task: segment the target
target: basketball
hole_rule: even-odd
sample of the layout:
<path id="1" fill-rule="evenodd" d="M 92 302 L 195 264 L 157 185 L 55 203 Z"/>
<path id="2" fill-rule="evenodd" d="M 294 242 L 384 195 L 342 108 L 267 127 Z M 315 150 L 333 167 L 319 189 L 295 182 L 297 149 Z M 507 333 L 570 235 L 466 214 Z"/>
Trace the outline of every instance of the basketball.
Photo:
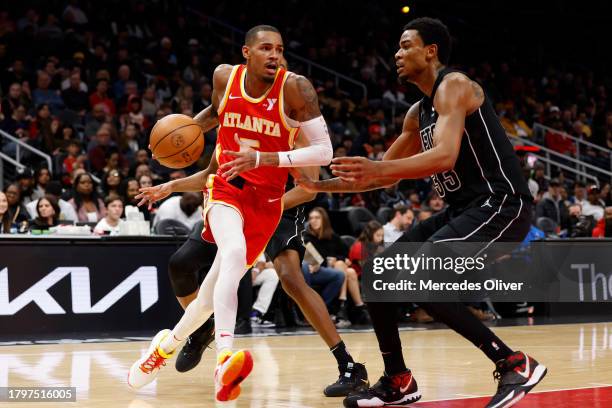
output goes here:
<path id="1" fill-rule="evenodd" d="M 150 148 L 157 161 L 166 167 L 173 168 L 185 168 L 197 161 L 204 149 L 205 143 L 201 128 L 197 122 L 192 118 L 186 115 L 180 114 L 170 114 L 160 119 L 154 126 L 151 132 L 150 139 Z"/>

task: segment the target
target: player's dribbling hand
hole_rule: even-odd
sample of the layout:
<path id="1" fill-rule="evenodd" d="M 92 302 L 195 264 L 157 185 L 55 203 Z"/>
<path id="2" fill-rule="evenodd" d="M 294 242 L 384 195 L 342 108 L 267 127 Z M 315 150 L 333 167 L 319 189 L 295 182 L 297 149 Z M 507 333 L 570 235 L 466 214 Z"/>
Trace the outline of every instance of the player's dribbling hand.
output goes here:
<path id="1" fill-rule="evenodd" d="M 139 189 L 140 193 L 134 197 L 135 199 L 140 200 L 137 205 L 140 207 L 144 204 L 148 203 L 148 209 L 151 211 L 153 203 L 162 199 L 166 197 L 172 193 L 172 189 L 169 183 L 164 183 L 159 185 L 150 187 L 144 187 Z"/>
<path id="2" fill-rule="evenodd" d="M 254 169 L 256 167 L 257 161 L 256 151 L 245 142 L 240 139 L 236 133 L 234 137 L 235 142 L 239 145 L 239 150 L 238 152 L 226 150 L 223 151 L 223 153 L 237 158 L 220 166 L 220 168 L 223 172 L 222 177 L 229 181 L 237 177 L 240 173 Z"/>
<path id="3" fill-rule="evenodd" d="M 151 145 L 149 143 L 148 148 L 150 152 L 151 150 L 151 155 L 153 160 L 157 160 L 156 157 L 151 149 Z"/>

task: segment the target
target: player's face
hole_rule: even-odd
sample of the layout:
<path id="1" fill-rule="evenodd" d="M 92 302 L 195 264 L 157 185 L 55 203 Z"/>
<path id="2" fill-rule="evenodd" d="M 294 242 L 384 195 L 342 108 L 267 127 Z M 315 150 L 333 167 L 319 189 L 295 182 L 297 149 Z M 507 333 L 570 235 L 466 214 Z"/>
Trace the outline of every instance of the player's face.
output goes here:
<path id="1" fill-rule="evenodd" d="M 405 30 L 400 38 L 399 49 L 395 55 L 396 66 L 398 75 L 400 80 L 410 82 L 417 78 L 419 74 L 427 68 L 435 56 L 436 49 L 436 45 L 429 45 L 425 46 L 417 30 Z"/>
<path id="2" fill-rule="evenodd" d="M 246 58 L 249 75 L 253 75 L 263 81 L 269 83 L 273 82 L 277 71 L 283 58 L 284 47 L 281 35 L 279 33 L 268 31 L 261 31 L 256 34 L 256 38 L 251 45 L 245 45 L 243 48 L 243 56 Z"/>

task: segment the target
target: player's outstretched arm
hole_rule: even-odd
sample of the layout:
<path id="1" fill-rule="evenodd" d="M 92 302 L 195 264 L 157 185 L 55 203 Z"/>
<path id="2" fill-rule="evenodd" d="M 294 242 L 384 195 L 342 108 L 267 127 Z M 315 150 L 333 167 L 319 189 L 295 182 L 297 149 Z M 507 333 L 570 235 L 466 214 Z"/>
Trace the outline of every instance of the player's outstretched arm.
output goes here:
<path id="1" fill-rule="evenodd" d="M 337 177 L 329 180 L 317 181 L 311 178 L 305 177 L 301 177 L 297 181 L 301 188 L 313 192 L 354 192 L 367 191 L 387 187 L 396 183 L 400 179 L 394 178 L 373 178 L 365 177 L 357 181 L 353 174 L 348 173 L 348 177 L 341 178 Z M 418 116 L 419 106 L 418 102 L 410 108 L 405 117 L 401 134 L 387 151 L 383 157 L 383 161 L 409 157 L 419 153 L 421 150 L 421 144 L 418 132 L 419 128 Z M 344 158 L 346 164 L 350 164 L 354 166 L 368 162 L 367 159 L 359 157 Z M 334 162 L 338 161 L 334 158 Z M 337 173 L 340 175 L 345 173 Z"/>
<path id="2" fill-rule="evenodd" d="M 140 192 L 135 198 L 140 200 L 138 206 L 148 203 L 149 209 L 151 208 L 153 203 L 162 199 L 175 192 L 198 192 L 204 189 L 209 175 L 216 173 L 218 166 L 216 155 L 213 154 L 208 167 L 205 169 L 190 176 L 183 178 L 170 181 L 156 186 L 140 188 Z"/>
<path id="3" fill-rule="evenodd" d="M 283 203 L 284 209 L 289 209 L 310 201 L 314 200 L 316 196 L 316 192 L 307 191 L 300 186 L 295 186 L 283 195 Z M 318 180 L 320 167 L 305 167 L 301 168 L 293 168 L 289 170 L 295 181 L 306 177 L 308 180 Z M 304 138 L 297 134 L 295 148 L 307 147 L 308 143 Z"/>
<path id="4" fill-rule="evenodd" d="M 308 191 L 301 186 L 297 185 L 283 194 L 283 205 L 284 209 L 289 209 L 313 200 L 316 196 L 316 192 L 312 191 Z M 319 167 L 307 167 L 303 168 L 294 168 L 291 172 L 296 182 L 301 179 L 318 180 L 319 176 Z"/>
<path id="5" fill-rule="evenodd" d="M 362 158 L 337 158 L 333 160 L 332 173 L 344 180 L 360 184 L 365 183 L 366 179 L 377 180 L 387 180 L 414 179 L 426 177 L 432 174 L 444 172 L 453 168 L 459 153 L 467 113 L 473 111 L 476 104 L 480 103 L 474 93 L 472 82 L 466 76 L 451 75 L 441 83 L 435 97 L 434 106 L 438 115 L 433 137 L 433 148 L 406 158 L 389 160 L 382 162 L 375 162 Z"/>

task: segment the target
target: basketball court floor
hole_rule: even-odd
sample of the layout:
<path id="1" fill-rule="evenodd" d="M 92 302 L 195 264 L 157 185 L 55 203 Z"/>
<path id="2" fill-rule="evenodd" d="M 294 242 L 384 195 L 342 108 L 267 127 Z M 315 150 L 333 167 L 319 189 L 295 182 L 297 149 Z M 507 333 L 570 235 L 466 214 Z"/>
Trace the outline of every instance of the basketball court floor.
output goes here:
<path id="1" fill-rule="evenodd" d="M 0 345 L 0 386 L 71 386 L 77 389 L 77 403 L 21 403 L 13 406 L 25 407 L 62 406 L 147 408 L 152 407 L 276 407 L 299 408 L 342 407 L 342 398 L 327 398 L 322 395 L 322 388 L 337 377 L 335 362 L 320 338 L 314 334 L 287 336 L 248 337 L 236 339 L 236 347 L 251 349 L 254 355 L 254 371 L 243 385 L 243 393 L 237 402 L 215 404 L 212 379 L 214 352 L 206 350 L 202 363 L 190 373 L 179 373 L 173 368 L 174 361 L 170 361 L 155 382 L 138 391 L 131 390 L 126 383 L 127 369 L 146 349 L 148 341 L 49 344 L 41 345 Z M 517 407 L 612 407 L 612 323 L 572 324 L 500 327 L 494 330 L 515 349 L 526 351 L 548 367 L 548 375 L 539 386 L 520 403 Z M 496 388 L 492 375 L 493 366 L 480 351 L 450 330 L 404 330 L 401 334 L 407 364 L 412 369 L 424 399 L 412 406 L 424 408 L 483 407 Z M 376 382 L 383 369 L 374 332 L 344 333 L 344 339 L 356 360 L 366 363 L 372 381 Z M 10 405 L 0 402 L 0 407 Z"/>

